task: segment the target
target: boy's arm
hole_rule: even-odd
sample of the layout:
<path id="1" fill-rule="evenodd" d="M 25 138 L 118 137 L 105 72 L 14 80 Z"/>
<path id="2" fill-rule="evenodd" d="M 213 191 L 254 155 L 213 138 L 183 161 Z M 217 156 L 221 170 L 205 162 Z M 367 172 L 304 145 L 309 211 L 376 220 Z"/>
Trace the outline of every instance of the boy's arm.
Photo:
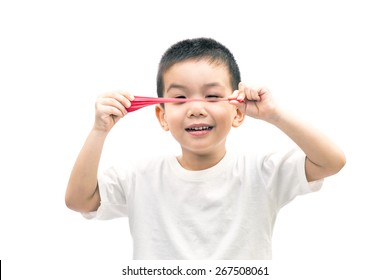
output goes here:
<path id="1" fill-rule="evenodd" d="M 343 151 L 324 134 L 314 127 L 306 123 L 285 111 L 279 110 L 278 117 L 270 122 L 280 129 L 288 136 L 303 150 L 306 155 L 305 167 L 306 175 L 308 181 L 314 181 L 333 175 L 340 171 L 345 164 L 346 160 Z"/>
<path id="2" fill-rule="evenodd" d="M 342 150 L 325 135 L 317 129 L 284 110 L 280 109 L 275 103 L 271 96 L 270 92 L 266 88 L 254 89 L 248 87 L 241 83 L 238 90 L 233 93 L 233 97 L 238 99 L 247 101 L 243 104 L 233 100 L 229 102 L 236 105 L 246 114 L 252 117 L 264 120 L 274 125 L 280 129 L 288 136 L 303 150 L 306 155 L 305 169 L 307 180 L 312 181 L 321 179 L 339 172 L 346 162 L 345 156 Z"/>
<path id="3" fill-rule="evenodd" d="M 98 167 L 102 150 L 106 135 L 96 130 L 91 130 L 77 158 L 71 173 L 66 192 L 65 201 L 68 208 L 80 212 L 89 212 L 97 210 L 100 204 L 100 196 L 97 181 L 97 177 Z"/>
<path id="4" fill-rule="evenodd" d="M 68 208 L 80 212 L 89 212 L 97 210 L 100 204 L 100 196 L 97 181 L 98 166 L 106 137 L 111 129 L 119 119 L 127 114 L 126 108 L 131 105 L 130 101 L 134 99 L 131 95 L 125 92 L 111 92 L 100 96 L 96 102 L 96 107 L 95 122 L 93 128 L 89 134 L 77 158 L 70 176 L 65 197 L 65 202 Z"/>

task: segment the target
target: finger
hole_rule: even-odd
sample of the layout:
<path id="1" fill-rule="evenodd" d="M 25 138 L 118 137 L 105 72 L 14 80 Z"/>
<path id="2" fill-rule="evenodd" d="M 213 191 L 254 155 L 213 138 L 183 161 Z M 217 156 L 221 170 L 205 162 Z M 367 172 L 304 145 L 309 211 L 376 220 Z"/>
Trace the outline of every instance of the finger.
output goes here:
<path id="1" fill-rule="evenodd" d="M 270 94 L 270 90 L 269 92 L 268 88 L 264 87 L 260 87 L 262 88 L 258 88 L 260 89 L 258 90 L 260 98 L 264 95 L 266 94 Z"/>
<path id="2" fill-rule="evenodd" d="M 247 86 L 245 86 L 244 89 L 245 94 L 246 98 L 252 100 L 251 94 L 250 91 L 251 93 L 251 88 Z"/>
<path id="3" fill-rule="evenodd" d="M 239 92 L 238 90 L 234 90 L 232 94 L 226 98 L 229 100 L 236 100 L 238 96 Z"/>
<path id="4" fill-rule="evenodd" d="M 111 106 L 102 106 L 101 111 L 102 112 L 104 116 L 113 116 L 121 118 L 125 116 L 125 115 L 122 111 L 115 107 Z"/>
<path id="5" fill-rule="evenodd" d="M 259 91 L 256 90 L 252 88 L 250 90 L 249 96 L 250 94 L 250 98 L 251 100 L 260 101 L 261 99 L 259 95 Z"/>
<path id="6" fill-rule="evenodd" d="M 232 105 L 236 106 L 241 112 L 245 113 L 246 108 L 246 104 L 244 103 L 245 97 L 244 95 L 241 100 L 240 98 L 239 100 L 239 96 L 240 92 L 239 90 L 235 90 L 232 94 L 232 95 L 228 97 L 229 103 Z"/>
<path id="7" fill-rule="evenodd" d="M 126 108 L 130 107 L 131 103 L 134 99 L 134 95 L 133 97 L 129 92 L 124 91 L 121 91 L 114 93 L 113 97 L 115 98 Z"/>
<path id="8" fill-rule="evenodd" d="M 121 91 L 119 92 L 129 100 L 132 101 L 134 100 L 134 95 L 133 95 L 127 91 Z"/>
<path id="9" fill-rule="evenodd" d="M 240 82 L 239 84 L 239 88 L 238 92 L 239 91 L 237 99 L 239 102 L 243 102 L 244 101 L 246 97 L 245 92 L 245 87 L 246 87 L 244 83 Z"/>
<path id="10" fill-rule="evenodd" d="M 117 91 L 116 91 L 104 93 L 98 97 L 100 98 L 98 99 L 110 98 L 114 98 L 118 100 L 124 107 L 128 107 L 130 106 L 130 102 L 134 100 L 134 96 L 129 93 L 129 92 L 121 90 Z"/>
<path id="11" fill-rule="evenodd" d="M 232 94 L 229 96 L 227 98 L 230 104 L 235 105 L 237 106 L 240 102 L 237 99 L 237 98 L 239 94 L 239 90 L 234 90 Z"/>
<path id="12" fill-rule="evenodd" d="M 111 98 L 106 97 L 108 98 L 104 98 L 101 102 L 102 105 L 110 107 L 113 107 L 117 109 L 122 112 L 123 115 L 126 115 L 127 113 L 126 107 L 117 99 L 119 98 L 109 97 Z M 127 100 L 129 103 L 129 108 L 131 104 L 129 100 Z"/>

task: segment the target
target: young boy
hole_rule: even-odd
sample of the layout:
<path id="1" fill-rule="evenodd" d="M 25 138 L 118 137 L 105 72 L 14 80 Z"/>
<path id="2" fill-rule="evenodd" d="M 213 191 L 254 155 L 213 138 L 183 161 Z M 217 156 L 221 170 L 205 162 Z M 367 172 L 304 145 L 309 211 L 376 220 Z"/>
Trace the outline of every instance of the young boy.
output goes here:
<path id="1" fill-rule="evenodd" d="M 128 217 L 133 241 L 133 259 L 271 259 L 271 242 L 273 226 L 279 209 L 298 195 L 318 190 L 322 184 L 322 179 L 338 172 L 346 164 L 343 152 L 322 133 L 286 112 L 275 103 L 267 88 L 251 88 L 240 82 L 240 73 L 234 57 L 227 48 L 212 39 L 200 38 L 178 42 L 167 50 L 160 61 L 157 79 L 158 97 L 205 99 L 201 101 L 157 105 L 155 111 L 159 122 L 164 130 L 169 131 L 181 146 L 182 152 L 181 156 L 159 157 L 125 170 L 111 168 L 98 177 L 98 166 L 105 138 L 114 125 L 125 115 L 134 98 L 129 92 L 111 92 L 101 95 L 96 102 L 95 123 L 75 163 L 66 192 L 66 203 L 69 208 L 83 213 L 88 217 L 107 219 L 124 216 Z M 226 151 L 225 142 L 231 128 L 241 126 L 246 115 L 273 124 L 291 138 L 299 148 L 284 154 L 265 154 L 260 147 L 255 147 L 250 155 L 234 155 Z M 210 99 L 223 98 L 229 101 L 206 102 Z"/>

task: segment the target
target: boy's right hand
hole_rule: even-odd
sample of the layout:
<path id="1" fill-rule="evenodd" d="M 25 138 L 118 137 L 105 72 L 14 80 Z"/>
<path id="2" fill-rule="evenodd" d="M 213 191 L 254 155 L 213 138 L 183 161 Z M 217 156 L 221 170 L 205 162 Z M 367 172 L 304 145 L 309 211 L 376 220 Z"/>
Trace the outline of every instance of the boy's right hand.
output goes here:
<path id="1" fill-rule="evenodd" d="M 115 91 L 113 92 L 108 92 L 101 95 L 97 98 L 95 105 L 95 120 L 94 129 L 103 132 L 109 132 L 114 125 L 129 112 L 125 109 L 130 107 L 132 103 L 130 102 L 134 100 L 134 96 L 129 93 L 125 91 Z"/>

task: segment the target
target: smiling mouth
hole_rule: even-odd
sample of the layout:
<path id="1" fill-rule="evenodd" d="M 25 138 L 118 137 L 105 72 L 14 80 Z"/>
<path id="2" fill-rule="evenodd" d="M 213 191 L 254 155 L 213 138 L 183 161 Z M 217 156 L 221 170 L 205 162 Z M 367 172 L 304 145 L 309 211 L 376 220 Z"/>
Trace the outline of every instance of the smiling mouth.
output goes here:
<path id="1" fill-rule="evenodd" d="M 188 132 L 201 131 L 208 131 L 212 130 L 213 126 L 202 126 L 200 127 L 192 127 L 184 129 Z"/>

